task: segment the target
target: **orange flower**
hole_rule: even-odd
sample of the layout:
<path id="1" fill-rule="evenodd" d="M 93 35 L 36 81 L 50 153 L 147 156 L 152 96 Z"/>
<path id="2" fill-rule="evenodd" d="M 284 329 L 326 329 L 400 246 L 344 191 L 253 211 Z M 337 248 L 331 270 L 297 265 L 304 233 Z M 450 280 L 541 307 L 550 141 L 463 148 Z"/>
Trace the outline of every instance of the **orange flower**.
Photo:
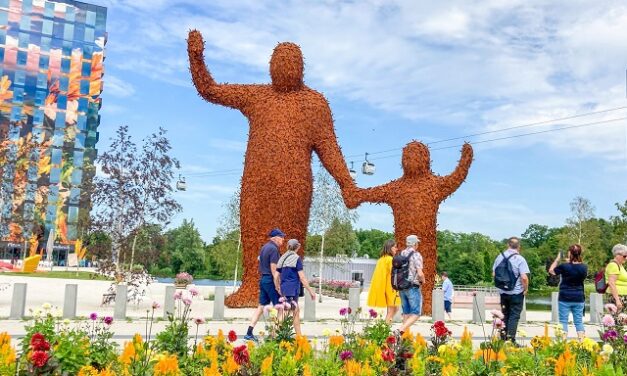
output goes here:
<path id="1" fill-rule="evenodd" d="M 13 91 L 8 90 L 11 85 L 11 81 L 9 79 L 7 75 L 3 75 L 1 79 L 0 80 L 0 104 L 1 104 L 6 100 L 13 98 Z"/>
<path id="2" fill-rule="evenodd" d="M 352 359 L 346 361 L 344 365 L 346 375 L 349 376 L 362 376 L 362 368 L 360 364 L 356 361 Z"/>
<path id="3" fill-rule="evenodd" d="M 467 326 L 464 326 L 464 330 L 461 339 L 461 345 L 463 346 L 467 346 L 472 347 L 472 333 L 468 330 Z"/>
<path id="4" fill-rule="evenodd" d="M 344 342 L 344 337 L 342 336 L 335 335 L 329 337 L 329 345 L 332 347 L 337 347 L 341 346 Z"/>
<path id="5" fill-rule="evenodd" d="M 203 368 L 203 376 L 222 376 L 218 368 L 216 363 L 212 363 L 211 367 L 208 368 L 208 367 Z"/>
<path id="6" fill-rule="evenodd" d="M 566 349 L 558 358 L 555 365 L 555 375 L 557 376 L 568 375 L 572 374 L 572 373 L 575 368 L 575 361 L 576 355 L 573 355 L 567 346 Z"/>
<path id="7" fill-rule="evenodd" d="M 154 369 L 154 376 L 177 376 L 181 375 L 181 373 L 178 364 L 178 359 L 176 355 L 170 355 L 162 358 L 155 364 Z"/>
<path id="8" fill-rule="evenodd" d="M 124 364 L 128 365 L 132 362 L 136 355 L 136 353 L 135 346 L 133 342 L 126 342 L 122 353 L 119 357 L 119 361 Z"/>
<path id="9" fill-rule="evenodd" d="M 295 360 L 299 360 L 307 356 L 311 353 L 311 346 L 307 338 L 303 336 L 299 335 L 300 336 L 296 336 L 296 349 Z"/>
<path id="10" fill-rule="evenodd" d="M 503 361 L 506 359 L 506 355 L 502 349 L 497 352 L 499 353 L 497 353 L 492 349 L 485 349 L 481 350 L 481 349 L 476 351 L 474 355 L 474 359 L 477 359 L 482 358 L 485 363 L 488 363 L 494 361 Z"/>

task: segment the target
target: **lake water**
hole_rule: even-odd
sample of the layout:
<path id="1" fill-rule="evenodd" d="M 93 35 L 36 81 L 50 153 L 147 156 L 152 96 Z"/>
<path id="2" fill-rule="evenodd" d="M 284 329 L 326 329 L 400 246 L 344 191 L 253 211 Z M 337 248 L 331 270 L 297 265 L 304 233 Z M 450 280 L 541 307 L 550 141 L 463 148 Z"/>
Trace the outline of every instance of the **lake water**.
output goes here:
<path id="1" fill-rule="evenodd" d="M 196 279 L 192 282 L 196 285 L 209 286 L 233 286 L 233 281 L 221 280 L 200 279 L 196 280 Z M 160 283 L 174 283 L 174 278 L 157 277 L 156 280 Z M 240 285 L 242 281 L 237 281 L 235 285 Z"/>

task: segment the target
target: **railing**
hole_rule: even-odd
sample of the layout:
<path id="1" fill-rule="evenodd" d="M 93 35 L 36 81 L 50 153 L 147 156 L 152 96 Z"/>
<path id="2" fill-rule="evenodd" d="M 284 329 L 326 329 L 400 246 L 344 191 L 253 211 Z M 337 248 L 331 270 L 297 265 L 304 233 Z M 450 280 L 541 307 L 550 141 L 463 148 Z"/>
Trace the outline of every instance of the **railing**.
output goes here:
<path id="1" fill-rule="evenodd" d="M 453 285 L 453 288 L 456 295 L 470 295 L 474 292 L 484 292 L 487 296 L 494 295 L 499 295 L 499 290 L 492 286 L 482 286 L 460 285 Z M 441 285 L 435 288 L 441 289 Z"/>

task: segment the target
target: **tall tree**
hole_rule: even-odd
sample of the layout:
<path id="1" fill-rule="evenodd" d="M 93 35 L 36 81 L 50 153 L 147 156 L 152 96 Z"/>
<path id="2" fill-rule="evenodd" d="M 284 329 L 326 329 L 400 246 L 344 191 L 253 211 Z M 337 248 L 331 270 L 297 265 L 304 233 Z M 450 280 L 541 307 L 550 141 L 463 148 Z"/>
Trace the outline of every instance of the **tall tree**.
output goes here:
<path id="1" fill-rule="evenodd" d="M 134 230 L 130 262 L 130 268 L 133 265 L 138 232 L 146 223 L 158 223 L 166 227 L 173 215 L 181 211 L 182 207 L 173 196 L 174 190 L 173 186 L 174 170 L 180 168 L 180 164 L 178 160 L 169 155 L 172 147 L 169 140 L 166 136 L 167 131 L 160 127 L 157 132 L 150 135 L 143 140 L 142 152 L 138 161 L 135 185 L 137 186 L 139 200 L 136 204 L 137 226 Z"/>
<path id="2" fill-rule="evenodd" d="M 566 221 L 566 230 L 563 234 L 560 243 L 561 249 L 565 251 L 571 244 L 576 243 L 582 245 L 585 252 L 584 256 L 589 266 L 590 274 L 602 267 L 606 260 L 608 250 L 603 248 L 601 238 L 602 233 L 599 222 L 595 220 L 594 215 L 595 208 L 588 199 L 578 196 L 570 203 L 571 215 Z"/>
<path id="3" fill-rule="evenodd" d="M 122 242 L 138 226 L 137 203 L 141 201 L 141 193 L 135 183 L 138 179 L 137 148 L 128 131 L 128 126 L 120 126 L 117 130 L 109 149 L 98 157 L 98 163 L 100 164 L 103 176 L 95 176 L 93 201 L 96 207 L 92 211 L 93 223 L 96 228 L 110 234 L 112 241 L 111 260 L 119 267 L 119 261 Z"/>
<path id="4" fill-rule="evenodd" d="M 321 164 L 314 178 L 313 195 L 309 223 L 309 234 L 320 234 L 321 236 L 319 259 L 319 275 L 322 276 L 325 244 L 325 234 L 329 229 L 335 220 L 342 222 L 354 223 L 357 219 L 357 215 L 356 211 L 347 209 L 342 197 L 340 187 L 324 167 Z M 319 301 L 322 302 L 321 285 L 320 283 L 319 297 Z"/>
<path id="5" fill-rule="evenodd" d="M 328 251 L 327 253 L 329 256 L 344 255 L 349 257 L 356 256 L 359 249 L 359 242 L 350 222 L 343 222 L 336 218 L 326 232 L 325 236 L 327 244 L 326 246 Z"/>
<path id="6" fill-rule="evenodd" d="M 587 225 L 590 219 L 594 218 L 594 213 L 595 209 L 589 200 L 580 196 L 576 196 L 570 204 L 571 216 L 566 220 L 569 231 L 569 238 L 581 245 L 591 234 L 592 228 Z"/>
<path id="7" fill-rule="evenodd" d="M 205 245 L 201 238 L 200 234 L 193 221 L 184 219 L 182 225 L 165 233 L 167 240 L 166 250 L 171 256 L 171 262 L 172 272 L 177 273 L 183 271 L 193 274 L 197 274 L 205 271 Z"/>
<path id="8" fill-rule="evenodd" d="M 627 199 L 623 204 L 617 203 L 615 204 L 619 213 L 619 214 L 610 218 L 611 223 L 614 228 L 614 233 L 613 242 L 618 243 L 627 244 Z"/>

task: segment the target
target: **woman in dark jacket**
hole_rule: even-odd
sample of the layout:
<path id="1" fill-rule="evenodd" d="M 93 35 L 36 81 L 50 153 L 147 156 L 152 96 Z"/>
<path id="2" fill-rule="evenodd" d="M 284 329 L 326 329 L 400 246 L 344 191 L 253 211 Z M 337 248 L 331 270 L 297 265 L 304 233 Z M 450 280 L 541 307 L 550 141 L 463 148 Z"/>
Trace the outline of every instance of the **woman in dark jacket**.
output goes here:
<path id="1" fill-rule="evenodd" d="M 587 275 L 588 270 L 587 265 L 582 262 L 582 247 L 578 244 L 574 244 L 569 247 L 567 256 L 568 262 L 564 263 L 560 263 L 562 256 L 560 252 L 550 267 L 548 272 L 552 275 L 560 275 L 561 277 L 559 288 L 558 308 L 559 314 L 559 320 L 566 335 L 568 332 L 568 319 L 569 313 L 572 313 L 574 324 L 579 338 L 582 339 L 585 335 L 585 331 L 583 323 L 584 305 L 585 300 L 584 289 L 584 281 Z"/>

